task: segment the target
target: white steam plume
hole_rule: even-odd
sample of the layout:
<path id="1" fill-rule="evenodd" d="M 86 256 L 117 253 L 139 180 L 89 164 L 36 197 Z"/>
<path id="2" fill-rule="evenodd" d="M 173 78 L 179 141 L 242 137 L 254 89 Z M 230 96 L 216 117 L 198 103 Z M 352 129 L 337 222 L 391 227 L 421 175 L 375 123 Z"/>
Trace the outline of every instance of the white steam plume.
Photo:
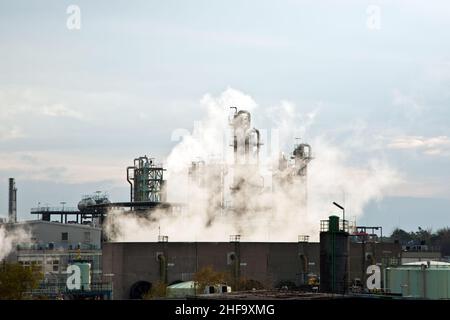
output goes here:
<path id="1" fill-rule="evenodd" d="M 286 187 L 272 186 L 272 175 L 277 170 L 279 151 L 278 147 L 288 147 L 287 154 L 293 151 L 293 138 L 298 134 L 303 135 L 313 123 L 317 112 L 310 112 L 304 116 L 296 112 L 293 104 L 283 101 L 279 107 L 270 108 L 267 115 L 277 129 L 265 130 L 270 132 L 270 139 L 253 119 L 259 111 L 257 104 L 251 97 L 233 89 L 228 89 L 217 97 L 205 95 L 201 102 L 205 110 L 205 117 L 201 123 L 197 123 L 191 135 L 187 135 L 172 151 L 167 159 L 168 179 L 168 200 L 187 204 L 184 211 L 171 213 L 161 210 L 153 211 L 149 219 L 113 210 L 108 216 L 106 231 L 112 241 L 156 241 L 159 233 L 169 236 L 169 241 L 228 241 L 230 235 L 241 234 L 243 241 L 296 241 L 298 235 L 309 235 L 312 240 L 317 240 L 321 220 L 336 212 L 331 202 L 336 201 L 345 204 L 347 218 L 361 216 L 365 205 L 371 200 L 381 198 L 385 188 L 390 187 L 398 182 L 398 175 L 389 165 L 376 157 L 368 160 L 365 166 L 349 165 L 348 153 L 344 153 L 345 146 L 337 146 L 322 136 L 311 138 L 308 142 L 312 147 L 314 159 L 309 164 L 307 180 L 307 205 L 301 200 L 305 190 L 304 181 L 295 180 Z M 252 127 L 259 128 L 262 132 L 264 147 L 261 151 L 259 174 L 264 181 L 264 189 L 242 188 L 231 194 L 230 187 L 234 170 L 232 149 L 230 143 L 229 123 L 230 107 L 252 111 Z M 201 170 L 202 183 L 194 183 L 189 179 L 188 172 L 191 163 L 200 159 L 208 164 Z M 231 200 L 245 205 L 245 210 L 226 210 L 215 204 L 224 202 L 225 206 Z M 219 187 L 222 183 L 226 186 L 221 192 Z M 243 176 L 251 174 L 244 171 Z M 223 177 L 217 172 L 224 172 Z"/>
<path id="2" fill-rule="evenodd" d="M 4 226 L 0 226 L 0 261 L 7 257 L 14 249 L 17 244 L 25 242 L 30 242 L 30 234 L 21 228 L 17 228 L 12 230 L 7 230 Z"/>

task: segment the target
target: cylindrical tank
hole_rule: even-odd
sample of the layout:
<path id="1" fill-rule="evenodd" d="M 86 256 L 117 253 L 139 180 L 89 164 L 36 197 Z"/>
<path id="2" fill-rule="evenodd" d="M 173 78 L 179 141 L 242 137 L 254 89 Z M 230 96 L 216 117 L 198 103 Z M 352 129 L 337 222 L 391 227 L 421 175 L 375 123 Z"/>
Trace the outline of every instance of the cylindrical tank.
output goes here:
<path id="1" fill-rule="evenodd" d="M 427 262 L 423 261 L 421 262 L 416 262 L 396 267 L 386 268 L 385 272 L 386 288 L 390 293 L 399 294 L 408 297 L 426 299 L 450 299 L 450 264 L 444 262 L 430 261 Z"/>
<path id="2" fill-rule="evenodd" d="M 96 202 L 96 204 L 107 204 L 111 203 L 108 198 L 104 197 L 103 198 L 99 198 Z"/>
<path id="3" fill-rule="evenodd" d="M 91 264 L 87 262 L 77 262 L 73 264 L 77 265 L 80 269 L 81 283 L 81 290 L 86 291 L 92 290 L 91 289 Z"/>
<path id="4" fill-rule="evenodd" d="M 258 162 L 260 143 L 260 134 L 258 130 L 251 128 L 251 115 L 248 111 L 242 110 L 235 114 L 233 119 L 232 124 L 234 130 L 233 135 L 233 146 L 236 164 L 257 164 Z"/>
<path id="5" fill-rule="evenodd" d="M 348 258 L 349 248 L 348 233 L 340 229 L 339 224 L 339 217 L 335 216 L 330 216 L 328 222 L 328 230 L 320 232 L 320 288 L 321 292 L 345 294 L 348 287 Z"/>
<path id="6" fill-rule="evenodd" d="M 329 232 L 338 232 L 339 230 L 339 217 L 337 216 L 330 216 L 329 219 Z"/>
<path id="7" fill-rule="evenodd" d="M 242 128 L 246 130 L 250 128 L 251 122 L 251 113 L 245 110 L 241 110 L 235 114 L 233 120 L 233 126 L 236 128 Z"/>
<path id="8" fill-rule="evenodd" d="M 91 198 L 83 198 L 78 204 L 78 209 L 82 212 L 87 210 L 88 206 L 94 205 L 97 203 Z"/>
<path id="9" fill-rule="evenodd" d="M 293 154 L 295 157 L 296 158 L 306 158 L 311 157 L 311 146 L 307 144 L 299 144 L 295 149 L 293 153 Z"/>

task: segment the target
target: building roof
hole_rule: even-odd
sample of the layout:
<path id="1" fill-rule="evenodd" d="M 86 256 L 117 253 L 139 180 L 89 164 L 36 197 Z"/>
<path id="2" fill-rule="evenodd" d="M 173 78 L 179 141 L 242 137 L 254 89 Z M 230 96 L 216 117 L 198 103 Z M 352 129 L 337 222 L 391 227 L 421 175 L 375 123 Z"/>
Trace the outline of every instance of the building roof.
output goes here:
<path id="1" fill-rule="evenodd" d="M 430 263 L 430 266 L 450 266 L 450 263 L 446 262 L 438 261 L 417 261 L 415 262 L 405 263 L 401 265 L 404 266 L 415 266 L 428 265 L 428 262 Z"/>
<path id="2" fill-rule="evenodd" d="M 9 225 L 16 226 L 24 226 L 39 225 L 37 224 L 43 225 L 56 226 L 60 226 L 74 228 L 91 229 L 100 230 L 102 229 L 98 227 L 94 227 L 88 224 L 84 224 L 68 223 L 53 222 L 41 220 L 29 220 L 25 221 L 21 221 Z"/>
<path id="3" fill-rule="evenodd" d="M 184 282 L 178 283 L 168 286 L 168 288 L 173 289 L 191 289 L 195 288 L 195 282 L 193 281 L 188 281 Z"/>

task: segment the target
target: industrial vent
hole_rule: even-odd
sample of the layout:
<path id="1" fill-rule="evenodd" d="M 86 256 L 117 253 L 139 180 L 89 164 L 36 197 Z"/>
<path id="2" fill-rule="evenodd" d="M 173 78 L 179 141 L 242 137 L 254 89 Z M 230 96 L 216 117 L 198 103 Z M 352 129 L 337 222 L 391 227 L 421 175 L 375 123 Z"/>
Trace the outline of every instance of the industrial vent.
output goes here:
<path id="1" fill-rule="evenodd" d="M 227 255 L 227 265 L 233 265 L 231 264 L 235 263 L 236 259 L 236 253 L 234 252 L 228 252 Z"/>
<path id="2" fill-rule="evenodd" d="M 155 260 L 159 262 L 162 256 L 163 258 L 164 256 L 164 252 L 156 252 L 155 258 L 157 259 Z"/>

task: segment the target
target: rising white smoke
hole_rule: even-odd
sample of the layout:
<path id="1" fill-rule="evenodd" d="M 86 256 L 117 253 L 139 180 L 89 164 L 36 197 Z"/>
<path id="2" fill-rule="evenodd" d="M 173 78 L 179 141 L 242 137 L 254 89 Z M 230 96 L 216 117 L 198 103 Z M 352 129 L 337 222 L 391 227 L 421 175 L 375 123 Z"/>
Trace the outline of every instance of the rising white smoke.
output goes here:
<path id="1" fill-rule="evenodd" d="M 30 242 L 30 234 L 24 230 L 19 228 L 12 230 L 7 230 L 4 226 L 0 226 L 0 261 L 7 257 L 15 248 L 17 244 L 22 243 Z"/>
<path id="2" fill-rule="evenodd" d="M 313 125 L 316 112 L 311 112 L 305 115 L 297 112 L 294 105 L 284 101 L 279 106 L 270 108 L 267 115 L 272 120 L 272 129 L 263 130 L 252 118 L 252 126 L 262 130 L 264 148 L 260 154 L 260 174 L 265 188 L 241 190 L 231 195 L 230 186 L 234 169 L 229 127 L 230 107 L 251 111 L 253 116 L 259 112 L 257 104 L 251 97 L 233 89 L 228 89 L 217 97 L 206 95 L 201 101 L 206 116 L 171 152 L 166 162 L 168 171 L 168 200 L 186 204 L 185 209 L 180 212 L 169 213 L 159 210 L 151 213 L 151 218 L 139 217 L 118 211 L 111 212 L 106 223 L 106 231 L 112 241 L 156 241 L 159 233 L 169 236 L 170 241 L 228 241 L 230 235 L 240 234 L 243 241 L 296 241 L 299 235 L 309 235 L 312 240 L 317 240 L 321 220 L 336 212 L 332 205 L 333 200 L 345 204 L 347 216 L 360 217 L 365 206 L 370 200 L 382 198 L 385 187 L 390 187 L 398 181 L 397 173 L 386 163 L 375 157 L 360 167 L 349 165 L 348 153 L 344 153 L 345 146 L 338 146 L 326 140 L 323 136 L 311 138 L 308 142 L 312 146 L 314 159 L 309 164 L 307 182 L 307 203 L 302 203 L 302 195 L 305 191 L 304 182 L 294 181 L 286 188 L 272 188 L 272 174 L 276 171 L 280 149 L 287 148 L 286 153 L 292 153 L 294 137 L 299 134 L 304 136 L 309 127 Z M 201 173 L 201 183 L 193 183 L 187 173 L 192 162 L 199 160 L 209 163 Z M 231 199 L 245 205 L 246 209 L 234 211 L 220 209 L 219 203 L 228 204 Z M 219 187 L 223 182 L 226 186 L 221 192 Z M 223 177 L 217 172 L 224 172 Z"/>

